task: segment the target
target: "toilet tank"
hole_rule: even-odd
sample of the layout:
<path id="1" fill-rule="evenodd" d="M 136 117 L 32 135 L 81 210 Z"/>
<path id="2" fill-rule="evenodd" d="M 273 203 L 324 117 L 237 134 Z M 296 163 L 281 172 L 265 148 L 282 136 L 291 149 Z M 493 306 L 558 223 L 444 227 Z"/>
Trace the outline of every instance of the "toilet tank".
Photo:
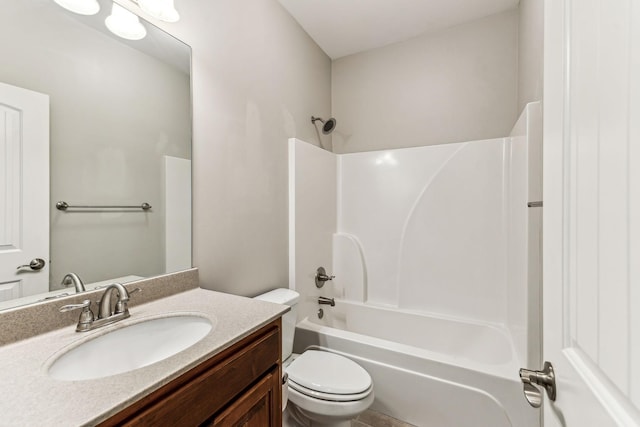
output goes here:
<path id="1" fill-rule="evenodd" d="M 257 296 L 254 299 L 290 306 L 291 310 L 283 315 L 282 320 L 282 361 L 286 360 L 292 353 L 295 328 L 297 317 L 297 305 L 300 295 L 299 293 L 293 290 L 284 288 L 279 288 Z"/>

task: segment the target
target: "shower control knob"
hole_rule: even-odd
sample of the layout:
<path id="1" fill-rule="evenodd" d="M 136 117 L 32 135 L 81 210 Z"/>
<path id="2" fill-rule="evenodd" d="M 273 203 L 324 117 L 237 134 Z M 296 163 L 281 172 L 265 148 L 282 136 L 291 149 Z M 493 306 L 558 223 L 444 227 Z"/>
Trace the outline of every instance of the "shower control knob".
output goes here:
<path id="1" fill-rule="evenodd" d="M 325 282 L 334 279 L 335 277 L 334 275 L 328 276 L 324 267 L 319 267 L 316 272 L 315 279 L 316 287 L 319 288 L 323 287 Z"/>

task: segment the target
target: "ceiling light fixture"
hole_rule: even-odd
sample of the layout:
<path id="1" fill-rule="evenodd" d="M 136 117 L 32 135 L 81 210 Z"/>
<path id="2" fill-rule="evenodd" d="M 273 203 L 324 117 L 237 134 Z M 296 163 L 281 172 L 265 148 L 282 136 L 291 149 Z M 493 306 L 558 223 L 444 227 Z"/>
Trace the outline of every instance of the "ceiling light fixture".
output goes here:
<path id="1" fill-rule="evenodd" d="M 83 15 L 94 15 L 98 13 L 100 9 L 100 6 L 97 0 L 54 0 L 56 4 L 72 12 Z"/>
<path id="2" fill-rule="evenodd" d="M 180 18 L 179 14 L 174 5 L 174 0 L 131 0 L 138 4 L 142 11 L 159 20 L 166 22 L 177 22 Z"/>
<path id="3" fill-rule="evenodd" d="M 105 19 L 105 24 L 109 30 L 120 37 L 130 40 L 139 40 L 145 37 L 147 33 L 145 28 L 140 21 L 138 16 L 118 4 L 114 2 L 112 8 L 112 14 Z"/>

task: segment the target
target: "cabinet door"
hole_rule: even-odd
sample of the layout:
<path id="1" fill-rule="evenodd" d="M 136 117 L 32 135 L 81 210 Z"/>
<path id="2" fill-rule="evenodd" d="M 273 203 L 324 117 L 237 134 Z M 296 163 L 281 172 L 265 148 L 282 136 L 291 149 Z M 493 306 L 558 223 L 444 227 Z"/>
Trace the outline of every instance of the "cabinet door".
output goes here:
<path id="1" fill-rule="evenodd" d="M 266 376 L 242 395 L 229 407 L 209 422 L 205 424 L 212 427 L 267 427 L 265 426 L 278 427 L 281 425 L 281 410 L 277 396 L 278 389 L 280 386 L 278 371 L 274 370 Z"/>

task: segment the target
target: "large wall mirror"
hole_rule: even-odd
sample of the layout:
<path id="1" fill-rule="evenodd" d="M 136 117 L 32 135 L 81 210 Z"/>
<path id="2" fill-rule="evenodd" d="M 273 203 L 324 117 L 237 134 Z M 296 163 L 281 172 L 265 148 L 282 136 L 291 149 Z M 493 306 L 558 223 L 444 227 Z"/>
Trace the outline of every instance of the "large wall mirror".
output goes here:
<path id="1" fill-rule="evenodd" d="M 115 281 L 123 282 L 189 268 L 191 264 L 191 120 L 190 47 L 143 20 L 148 36 L 138 41 L 124 40 L 110 33 L 103 23 L 113 3 L 100 0 L 101 10 L 97 15 L 85 16 L 71 13 L 50 0 L 0 0 L 0 120 L 0 309 L 76 292 L 75 287 L 62 285 L 63 278 L 70 272 L 81 278 L 87 289 Z M 29 108 L 39 114 L 45 112 L 48 116 L 33 120 Z M 70 207 L 65 210 L 56 209 L 57 202 L 66 202 Z M 37 105 L 41 100 L 46 106 L 29 106 L 32 98 Z M 37 259 L 45 260 L 45 265 L 38 268 Z M 30 253 L 30 244 L 41 247 Z M 143 203 L 149 204 L 151 209 L 141 209 Z"/>

